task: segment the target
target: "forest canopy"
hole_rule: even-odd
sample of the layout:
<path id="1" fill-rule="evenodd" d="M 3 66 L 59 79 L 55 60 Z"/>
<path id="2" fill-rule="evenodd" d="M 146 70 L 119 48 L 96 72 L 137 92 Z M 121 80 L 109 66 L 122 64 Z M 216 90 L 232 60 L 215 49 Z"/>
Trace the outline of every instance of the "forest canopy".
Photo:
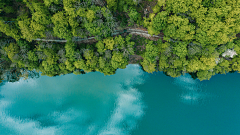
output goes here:
<path id="1" fill-rule="evenodd" d="M 68 73 L 81 74 L 94 71 L 98 71 L 108 75 L 113 75 L 118 68 L 124 69 L 130 63 L 132 63 L 132 58 L 138 58 L 136 63 L 139 63 L 146 72 L 150 73 L 161 71 L 172 77 L 177 77 L 186 73 L 197 76 L 199 80 L 207 80 L 216 74 L 224 74 L 229 72 L 240 71 L 240 42 L 238 34 L 240 33 L 240 0 L 160 0 L 156 1 L 148 0 L 9 0 L 0 0 L 0 20 L 1 44 L 0 48 L 1 58 L 6 65 L 2 67 L 13 72 L 23 69 L 31 71 L 36 70 L 42 72 L 42 75 L 54 76 Z M 142 37 L 130 34 L 129 28 L 137 30 L 147 29 L 147 33 L 158 37 L 158 40 L 144 36 Z M 37 39 L 51 39 L 56 42 L 34 41 Z M 79 43 L 76 39 L 86 41 L 86 43 Z M 94 41 L 88 41 L 89 38 L 94 38 Z M 65 43 L 57 42 L 65 39 Z M 149 5 L 153 6 L 149 9 Z"/>

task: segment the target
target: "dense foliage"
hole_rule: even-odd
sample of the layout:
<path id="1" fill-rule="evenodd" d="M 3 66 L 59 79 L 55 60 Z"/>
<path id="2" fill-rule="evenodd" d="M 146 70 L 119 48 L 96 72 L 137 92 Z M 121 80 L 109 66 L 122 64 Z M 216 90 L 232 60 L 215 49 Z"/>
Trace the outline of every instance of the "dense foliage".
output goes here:
<path id="1" fill-rule="evenodd" d="M 240 31 L 240 0 L 158 0 L 156 4 L 150 0 L 0 0 L 0 30 L 2 39 L 0 48 L 2 69 L 0 74 L 10 74 L 14 72 L 18 77 L 36 70 L 41 71 L 43 75 L 53 76 L 71 73 L 78 74 L 82 74 L 86 72 L 98 71 L 110 76 L 115 73 L 116 69 L 120 68 L 124 69 L 130 61 L 130 56 L 137 56 L 142 58 L 139 63 L 146 72 L 151 73 L 158 71 L 163 71 L 167 76 L 176 77 L 186 73 L 197 76 L 199 80 L 205 80 L 210 79 L 213 75 L 236 71 L 240 71 L 240 40 L 236 36 Z M 123 28 L 130 26 L 139 26 L 147 28 L 149 35 L 164 35 L 163 39 L 159 39 L 155 41 L 124 34 L 116 36 L 112 36 L 119 25 Z M 35 42 L 34 40 L 38 38 L 44 38 L 48 39 L 52 38 L 67 39 L 67 43 L 49 42 Z M 80 38 L 88 38 L 92 36 L 95 38 L 95 42 L 87 43 L 80 43 L 74 42 L 73 37 Z M 155 4 L 150 11 L 146 12 L 147 4 L 151 5 Z M 229 50 L 236 54 L 232 56 L 228 55 Z"/>

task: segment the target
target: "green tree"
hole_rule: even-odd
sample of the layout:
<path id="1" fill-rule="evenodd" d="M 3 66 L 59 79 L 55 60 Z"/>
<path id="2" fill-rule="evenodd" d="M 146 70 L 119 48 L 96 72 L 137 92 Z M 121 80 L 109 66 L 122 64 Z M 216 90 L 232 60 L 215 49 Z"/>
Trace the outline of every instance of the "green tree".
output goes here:
<path id="1" fill-rule="evenodd" d="M 96 43 L 97 51 L 100 53 L 106 52 L 105 51 L 104 43 L 102 41 L 99 41 Z"/>
<path id="2" fill-rule="evenodd" d="M 203 65 L 202 62 L 195 58 L 193 59 L 191 59 L 188 64 L 187 67 L 187 71 L 190 72 L 195 72 L 201 69 L 202 69 Z"/>
<path id="3" fill-rule="evenodd" d="M 197 72 L 197 76 L 200 81 L 205 80 L 211 80 L 209 79 L 213 76 L 211 75 L 215 75 L 210 71 L 205 70 L 201 70 Z"/>
<path id="4" fill-rule="evenodd" d="M 156 71 L 155 67 L 156 69 L 156 64 L 154 63 L 152 63 L 146 59 L 143 59 L 143 61 L 141 63 L 142 66 L 145 71 L 149 73 L 154 73 L 152 72 Z"/>
<path id="5" fill-rule="evenodd" d="M 56 4 L 60 4 L 60 1 L 62 0 L 43 0 L 45 5 L 45 6 L 49 7 L 52 3 Z"/>
<path id="6" fill-rule="evenodd" d="M 114 50 L 113 55 L 111 61 L 112 67 L 116 69 L 118 68 L 125 69 L 128 64 L 128 62 L 126 58 L 125 60 L 122 53 L 116 53 Z"/>
<path id="7" fill-rule="evenodd" d="M 19 40 L 21 37 L 20 31 L 19 30 L 15 25 L 14 23 L 8 24 L 4 23 L 4 21 L 0 21 L 0 32 L 2 32 L 8 36 L 13 37 L 15 40 Z"/>
<path id="8" fill-rule="evenodd" d="M 73 65 L 72 61 L 71 61 L 68 59 L 65 61 L 66 69 L 70 71 L 74 71 L 75 69 L 74 65 Z"/>
<path id="9" fill-rule="evenodd" d="M 154 42 L 152 41 L 148 41 L 148 44 L 146 46 L 146 52 L 144 54 L 144 59 L 145 59 L 152 63 L 155 63 L 157 58 L 156 58 L 159 54 L 158 47 L 152 43 Z"/>
<path id="10" fill-rule="evenodd" d="M 123 39 L 121 35 L 117 36 L 114 38 L 114 48 L 122 49 L 127 46 L 126 45 L 124 38 Z"/>
<path id="11" fill-rule="evenodd" d="M 105 48 L 111 50 L 113 50 L 114 46 L 114 39 L 112 37 L 108 37 L 108 38 L 103 39 L 103 43 L 105 43 Z"/>
<path id="12" fill-rule="evenodd" d="M 189 24 L 189 20 L 186 18 L 184 18 L 180 16 L 174 15 L 173 15 L 169 17 L 168 18 L 167 22 L 168 24 L 164 30 L 164 32 L 165 36 L 169 37 L 173 39 L 181 40 L 186 41 L 190 41 L 194 38 L 195 30 L 195 26 L 191 24 Z"/>
<path id="13" fill-rule="evenodd" d="M 35 53 L 34 51 L 30 51 L 26 54 L 28 54 L 28 59 L 31 61 L 38 61 L 38 57 Z"/>
<path id="14" fill-rule="evenodd" d="M 13 58 L 15 55 L 19 53 L 19 46 L 15 43 L 10 43 L 9 46 L 4 47 L 4 49 L 7 53 L 9 59 L 13 62 L 17 62 L 18 61 L 14 61 Z"/>
<path id="15" fill-rule="evenodd" d="M 166 27 L 167 21 L 167 17 L 168 13 L 165 11 L 161 12 L 159 12 L 153 19 L 153 28 L 160 32 L 162 30 Z"/>
<path id="16" fill-rule="evenodd" d="M 75 56 L 76 50 L 75 52 L 76 48 L 76 44 L 72 43 L 74 42 L 69 41 L 67 43 L 66 41 L 65 47 L 66 53 L 65 57 L 69 58 L 70 61 L 75 61 Z"/>
<path id="17" fill-rule="evenodd" d="M 53 30 L 55 35 L 61 38 L 66 38 L 64 39 L 70 40 L 72 37 L 72 35 L 68 21 L 64 11 L 61 11 L 53 15 L 51 19 L 54 25 L 54 26 Z"/>
<path id="18" fill-rule="evenodd" d="M 187 47 L 188 43 L 184 42 L 176 42 L 172 43 L 173 45 L 173 53 L 180 57 L 181 58 L 187 57 L 186 56 L 188 52 Z"/>
<path id="19" fill-rule="evenodd" d="M 95 17 L 96 19 L 95 15 L 95 12 L 92 10 L 88 10 L 86 15 L 89 22 L 92 22 Z"/>
<path id="20" fill-rule="evenodd" d="M 201 60 L 203 64 L 202 70 L 208 70 L 213 69 L 216 65 L 215 58 L 213 57 L 207 57 L 203 56 L 200 58 L 200 62 Z"/>

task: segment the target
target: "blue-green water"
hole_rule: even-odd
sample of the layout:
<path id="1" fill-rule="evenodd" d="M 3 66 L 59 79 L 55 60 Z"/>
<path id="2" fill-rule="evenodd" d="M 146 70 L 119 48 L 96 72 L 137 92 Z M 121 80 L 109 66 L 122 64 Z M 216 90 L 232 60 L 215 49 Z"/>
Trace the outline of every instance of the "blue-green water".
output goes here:
<path id="1" fill-rule="evenodd" d="M 105 76 L 101 73 L 95 72 L 82 75 L 77 75 L 71 74 L 63 76 L 53 77 L 42 76 L 36 79 L 21 80 L 14 83 L 6 83 L 0 87 L 0 134 L 3 135 L 116 135 L 208 135 L 240 135 L 240 74 L 215 75 L 208 81 L 193 80 L 188 74 L 177 78 L 173 78 L 166 76 L 160 72 L 149 74 L 142 71 L 138 65 L 128 65 L 126 69 L 121 69 L 117 70 L 116 74 L 111 76 Z"/>

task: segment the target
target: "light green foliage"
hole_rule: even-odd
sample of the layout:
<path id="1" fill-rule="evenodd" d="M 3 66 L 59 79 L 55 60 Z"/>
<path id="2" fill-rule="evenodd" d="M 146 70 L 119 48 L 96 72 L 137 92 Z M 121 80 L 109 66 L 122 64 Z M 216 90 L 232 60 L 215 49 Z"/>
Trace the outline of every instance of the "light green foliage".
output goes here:
<path id="1" fill-rule="evenodd" d="M 206 56 L 208 56 L 214 53 L 215 52 L 215 48 L 217 48 L 212 45 L 208 45 L 206 46 L 205 47 L 202 51 L 202 54 Z"/>
<path id="2" fill-rule="evenodd" d="M 46 25 L 51 23 L 50 17 L 50 13 L 44 8 L 46 7 L 43 7 L 43 4 L 40 9 L 42 10 L 37 11 L 32 14 L 32 20 L 33 20 L 41 24 Z"/>
<path id="3" fill-rule="evenodd" d="M 113 55 L 111 61 L 112 67 L 116 69 L 119 68 L 123 69 L 127 67 L 126 66 L 128 65 L 128 63 L 127 59 L 124 58 L 122 53 L 119 53 L 113 52 Z"/>
<path id="4" fill-rule="evenodd" d="M 226 74 L 226 72 L 227 74 L 230 70 L 231 72 L 230 63 L 228 60 L 224 60 L 218 64 L 215 68 L 217 70 L 216 73 Z"/>
<path id="5" fill-rule="evenodd" d="M 183 65 L 183 60 L 178 58 L 174 60 L 173 63 L 173 68 L 177 68 L 181 69 Z"/>
<path id="6" fill-rule="evenodd" d="M 157 31 L 157 30 L 152 27 L 154 26 L 148 26 L 148 32 L 151 36 L 154 35 L 158 35 L 160 32 L 161 31 Z"/>
<path id="7" fill-rule="evenodd" d="M 19 53 L 19 46 L 18 45 L 14 43 L 10 43 L 10 44 L 7 48 L 7 46 L 3 49 L 5 50 L 7 54 L 9 59 L 13 62 L 17 62 L 13 60 L 13 56 Z"/>
<path id="8" fill-rule="evenodd" d="M 114 41 L 113 37 L 110 37 L 103 39 L 103 43 L 105 43 L 105 48 L 111 50 L 113 50 L 114 45 Z"/>
<path id="9" fill-rule="evenodd" d="M 159 12 L 153 19 L 153 24 L 154 30 L 155 28 L 158 32 L 159 31 L 163 30 L 166 26 L 167 21 L 167 17 L 168 13 L 165 11 L 161 12 Z"/>
<path id="10" fill-rule="evenodd" d="M 168 75 L 172 77 L 177 77 L 181 76 L 181 70 L 169 68 L 170 69 L 168 69 L 165 71 L 167 75 Z"/>
<path id="11" fill-rule="evenodd" d="M 68 59 L 65 61 L 66 69 L 70 71 L 74 71 L 75 69 L 75 68 L 72 62 Z"/>
<path id="12" fill-rule="evenodd" d="M 59 63 L 58 65 L 60 70 L 65 70 L 66 69 L 66 65 L 63 63 Z"/>
<path id="13" fill-rule="evenodd" d="M 136 9 L 131 7 L 129 10 L 128 17 L 129 15 L 130 19 L 134 20 L 132 21 L 137 21 L 139 14 L 136 10 Z"/>
<path id="14" fill-rule="evenodd" d="M 42 25 L 34 21 L 31 21 L 31 22 L 30 26 L 33 32 L 32 34 L 36 36 L 37 37 L 42 38 L 46 37 L 45 32 L 46 31 L 46 27 L 43 26 L 45 25 Z"/>
<path id="15" fill-rule="evenodd" d="M 72 36 L 70 29 L 69 31 L 69 26 L 67 18 L 66 19 L 64 11 L 61 11 L 53 15 L 51 19 L 54 25 L 54 26 L 53 30 L 55 35 L 61 38 L 63 38 L 68 39 L 72 37 L 71 34 Z"/>
<path id="16" fill-rule="evenodd" d="M 200 62 L 201 60 L 203 64 L 202 70 L 206 70 L 213 69 L 216 65 L 215 58 L 211 57 L 207 57 L 203 56 L 200 58 Z"/>
<path id="17" fill-rule="evenodd" d="M 79 7 L 80 8 L 76 11 L 76 15 L 80 16 L 81 17 L 86 17 L 86 13 L 85 8 Z"/>
<path id="18" fill-rule="evenodd" d="M 84 52 L 83 57 L 84 55 L 85 59 L 92 59 L 94 55 L 94 54 L 93 50 L 86 49 Z"/>
<path id="19" fill-rule="evenodd" d="M 239 6 L 237 9 L 236 5 L 231 5 L 228 1 L 227 5 L 226 2 L 222 2 L 220 7 L 214 4 L 213 3 L 213 7 L 209 7 L 207 12 L 205 9 L 205 16 L 203 15 L 200 17 L 194 13 L 190 16 L 197 17 L 196 22 L 199 24 L 200 28 L 197 32 L 197 40 L 202 43 L 208 44 L 224 44 L 228 42 L 230 42 L 234 39 L 234 35 L 239 32 L 239 23 L 239 19 L 237 16 L 240 12 Z"/>
<path id="20" fill-rule="evenodd" d="M 104 58 L 100 57 L 99 58 L 99 67 L 95 70 L 103 73 L 105 74 L 103 75 L 111 75 L 115 74 L 116 69 L 113 68 L 111 63 L 107 62 Z"/>
<path id="21" fill-rule="evenodd" d="M 91 57 L 93 58 L 87 59 L 86 64 L 86 66 L 88 66 L 90 70 L 95 70 L 97 67 L 98 62 L 98 58 L 95 56 Z"/>
<path id="22" fill-rule="evenodd" d="M 45 48 L 43 51 L 46 56 L 47 56 L 46 58 L 41 64 L 39 68 L 42 73 L 41 75 L 46 75 L 50 76 L 50 77 L 58 74 L 60 69 L 59 68 L 57 61 L 59 58 L 59 56 L 51 49 Z"/>
<path id="23" fill-rule="evenodd" d="M 58 57 L 57 54 L 52 50 L 47 48 L 45 49 L 44 50 L 44 54 L 47 56 L 45 61 L 49 64 L 52 65 L 57 64 L 57 60 L 59 59 L 59 55 Z"/>
<path id="24" fill-rule="evenodd" d="M 188 45 L 188 55 L 189 57 L 196 56 L 200 56 L 202 52 L 201 49 L 202 51 L 201 46 L 194 44 L 190 44 L 192 45 Z"/>
<path id="25" fill-rule="evenodd" d="M 228 42 L 226 45 L 227 49 L 231 49 L 236 45 L 232 42 Z"/>
<path id="26" fill-rule="evenodd" d="M 94 35 L 99 35 L 103 34 L 103 35 L 105 34 L 101 33 L 101 31 L 103 28 L 98 27 L 96 23 L 85 23 L 84 26 L 87 30 L 88 31 L 91 33 L 89 35 L 91 36 L 91 34 Z"/>
<path id="27" fill-rule="evenodd" d="M 50 3 L 59 4 L 61 0 L 43 0 L 45 5 L 48 7 L 52 4 Z"/>
<path id="28" fill-rule="evenodd" d="M 133 48 L 135 44 L 135 42 L 131 41 L 130 40 L 132 36 L 130 33 L 129 35 L 125 37 L 125 47 L 127 47 L 127 49 L 130 55 L 134 55 L 135 53 Z"/>
<path id="29" fill-rule="evenodd" d="M 187 47 L 188 43 L 184 42 L 176 42 L 172 43 L 173 45 L 173 53 L 180 57 L 181 58 L 182 58 L 186 57 L 187 53 Z"/>
<path id="30" fill-rule="evenodd" d="M 103 69 L 104 68 L 106 64 L 105 65 L 106 61 L 102 58 L 104 57 L 99 57 L 99 68 Z"/>
<path id="31" fill-rule="evenodd" d="M 156 58 L 159 54 L 158 47 L 152 43 L 154 42 L 152 41 L 148 41 L 148 44 L 146 46 L 146 52 L 144 54 L 144 59 L 148 60 L 149 62 L 154 63 L 156 62 Z"/>
<path id="32" fill-rule="evenodd" d="M 31 61 L 38 61 L 38 56 L 34 53 L 36 52 L 30 51 L 26 54 L 28 54 L 28 59 Z"/>
<path id="33" fill-rule="evenodd" d="M 102 41 L 99 41 L 96 43 L 97 51 L 100 53 L 106 52 L 105 51 L 104 43 Z"/>
<path id="34" fill-rule="evenodd" d="M 147 18 L 143 17 L 144 21 L 143 19 L 143 25 L 144 27 L 148 27 L 150 24 L 150 18 Z"/>
<path id="35" fill-rule="evenodd" d="M 78 69 L 88 70 L 86 69 L 88 69 L 86 65 L 84 60 L 82 59 L 74 62 L 74 66 Z"/>
<path id="36" fill-rule="evenodd" d="M 235 57 L 234 57 L 231 62 L 232 63 L 231 68 L 232 69 L 235 71 L 239 71 L 237 72 L 240 73 L 240 60 L 239 56 Z"/>
<path id="37" fill-rule="evenodd" d="M 200 71 L 197 73 L 201 81 L 209 78 L 216 73 L 224 73 L 229 72 L 231 68 L 236 71 L 240 71 L 238 56 L 235 56 L 234 61 L 228 63 L 225 61 L 217 65 L 215 60 L 219 57 L 220 54 L 226 51 L 226 49 L 234 49 L 239 55 L 240 51 L 240 42 L 235 41 L 235 35 L 240 32 L 240 20 L 239 16 L 240 12 L 240 3 L 236 0 L 217 0 L 215 1 L 209 0 L 158 0 L 158 4 L 153 8 L 154 14 L 150 14 L 148 18 L 144 18 L 144 27 L 148 28 L 149 35 L 158 34 L 163 30 L 164 35 L 164 39 L 172 44 L 159 42 L 158 45 L 158 49 L 161 54 L 159 60 L 159 70 L 164 70 L 169 76 L 177 76 L 181 70 L 187 70 L 187 72 L 195 72 Z M 163 6 L 163 11 L 158 10 L 160 6 Z M 175 53 L 179 58 L 175 58 Z M 184 59 L 187 55 L 188 60 Z"/>
<path id="38" fill-rule="evenodd" d="M 161 6 L 165 6 L 166 0 L 158 0 L 158 3 L 157 3 L 161 8 Z"/>
<path id="39" fill-rule="evenodd" d="M 166 51 L 166 47 L 167 49 L 170 45 L 171 44 L 167 42 L 163 43 L 161 39 L 158 40 L 158 46 L 157 44 L 158 50 L 161 54 L 162 53 Z"/>
<path id="40" fill-rule="evenodd" d="M 158 62 L 159 66 L 159 71 L 161 71 L 169 67 L 170 65 L 168 61 L 169 61 L 169 57 L 167 56 L 163 53 L 162 52 L 159 56 L 159 64 Z"/>
<path id="41" fill-rule="evenodd" d="M 202 56 L 200 59 L 200 61 L 195 58 L 196 59 L 192 59 L 190 60 L 188 65 L 187 66 L 187 71 L 191 72 L 195 72 L 201 70 L 208 70 L 213 69 L 216 65 L 215 58 L 211 57 L 207 58 L 209 57 Z"/>
<path id="42" fill-rule="evenodd" d="M 38 68 L 39 67 L 39 63 L 36 61 L 32 62 L 30 62 L 27 66 L 28 70 L 32 70 L 31 71 Z"/>
<path id="43" fill-rule="evenodd" d="M 21 35 L 18 30 L 19 29 L 15 28 L 8 24 L 6 24 L 2 21 L 0 21 L 0 32 L 2 32 L 6 34 L 8 36 L 10 36 L 17 40 L 19 40 L 21 36 Z"/>
<path id="44" fill-rule="evenodd" d="M 153 12 L 154 13 L 158 13 L 160 11 L 161 7 L 157 4 L 152 8 Z"/>
<path id="45" fill-rule="evenodd" d="M 166 2 L 162 1 L 164 0 L 158 0 L 163 2 L 158 2 L 159 4 L 166 3 L 166 7 L 165 8 L 168 12 L 179 13 L 185 13 L 185 12 L 190 10 L 190 11 L 194 10 L 199 7 L 202 1 L 203 0 L 166 0 Z"/>
<path id="46" fill-rule="evenodd" d="M 78 75 L 82 74 L 83 73 L 79 70 L 75 70 L 74 72 L 73 70 L 73 74 Z"/>
<path id="47" fill-rule="evenodd" d="M 75 59 L 75 54 L 76 50 L 75 52 L 76 46 L 72 41 L 71 43 L 70 41 L 65 44 L 66 55 L 64 55 L 68 58 L 69 58 L 70 61 L 74 61 Z"/>
<path id="48" fill-rule="evenodd" d="M 226 45 L 220 45 L 217 49 L 217 50 L 220 54 L 226 51 L 227 49 Z"/>
<path id="49" fill-rule="evenodd" d="M 202 69 L 203 65 L 202 62 L 195 58 L 196 59 L 191 59 L 188 64 L 187 67 L 187 71 L 190 72 L 195 72 L 201 69 Z"/>
<path id="50" fill-rule="evenodd" d="M 70 15 L 74 15 L 75 14 L 74 11 L 75 10 L 74 6 L 73 6 L 76 1 L 77 0 L 63 0 L 63 2 L 64 8 L 67 14 Z"/>
<path id="51" fill-rule="evenodd" d="M 45 61 L 43 61 L 42 64 L 42 70 L 40 67 L 40 69 L 42 72 L 41 76 L 42 75 L 46 75 L 51 77 L 57 74 L 58 74 L 59 68 L 57 65 L 52 65 Z"/>
<path id="52" fill-rule="evenodd" d="M 142 60 L 141 64 L 144 70 L 145 71 L 149 73 L 152 73 L 157 70 L 155 68 L 156 66 L 156 64 L 154 63 L 149 62 L 147 59 L 143 59 L 143 62 Z"/>
<path id="53" fill-rule="evenodd" d="M 197 72 L 197 76 L 200 81 L 205 80 L 211 80 L 209 79 L 213 76 L 211 75 L 214 75 L 213 72 L 205 70 L 201 70 Z"/>
<path id="54" fill-rule="evenodd" d="M 237 54 L 240 54 L 240 39 L 239 39 L 235 41 L 234 50 L 234 52 L 235 50 Z"/>
<path id="55" fill-rule="evenodd" d="M 160 13 L 166 12 L 174 14 L 168 17 L 166 27 L 164 33 L 166 37 L 186 41 L 190 41 L 194 39 L 198 42 L 202 44 L 203 46 L 207 44 L 210 45 L 218 45 L 233 41 L 235 34 L 240 32 L 239 21 L 240 23 L 240 18 L 238 17 L 240 12 L 239 3 L 236 2 L 236 0 L 231 1 L 227 1 L 217 2 L 212 3 L 212 1 L 192 0 L 169 0 L 165 1 L 163 0 L 159 0 L 158 3 L 166 3 L 165 11 L 161 11 Z M 151 15 L 149 18 L 152 22 L 145 20 L 144 27 L 148 27 L 148 30 L 152 33 L 158 30 L 157 27 L 151 27 L 155 25 L 163 24 L 165 23 L 154 23 L 151 18 L 153 17 Z M 153 18 L 161 18 L 157 20 L 166 19 L 166 17 L 156 16 Z M 159 14 L 156 9 L 156 12 L 153 12 Z"/>
<path id="56" fill-rule="evenodd" d="M 27 6 L 31 11 L 32 18 L 28 18 L 29 14 L 28 16 L 26 13 L 18 17 L 18 24 L 22 34 L 23 35 L 22 38 L 29 40 L 27 41 L 32 41 L 32 39 L 41 38 L 42 38 L 46 37 L 45 32 L 47 29 L 46 25 L 50 24 L 51 22 L 50 18 L 50 14 L 46 7 L 45 7 L 43 3 L 36 2 L 28 2 L 24 0 Z"/>
<path id="57" fill-rule="evenodd" d="M 76 20 L 75 16 L 73 15 L 72 15 L 68 17 L 69 21 L 68 21 L 70 26 L 74 29 L 75 28 L 79 25 Z"/>
<path id="58" fill-rule="evenodd" d="M 106 0 L 107 4 L 107 7 L 114 10 L 115 12 L 117 8 L 117 2 L 119 1 L 115 0 Z"/>
<path id="59" fill-rule="evenodd" d="M 232 41 L 233 38 L 229 38 L 228 34 L 232 33 L 230 31 L 223 22 L 220 22 L 216 19 L 206 18 L 204 22 L 201 22 L 200 28 L 196 30 L 196 40 L 202 44 L 212 44 L 210 45 L 217 44 L 224 44 L 228 42 Z M 212 25 L 209 25 L 210 24 Z M 222 31 L 223 30 L 225 31 Z"/>
<path id="60" fill-rule="evenodd" d="M 186 41 L 189 41 L 193 39 L 194 37 L 195 31 L 194 33 L 195 26 L 189 24 L 189 20 L 187 18 L 183 18 L 180 16 L 179 16 L 174 15 L 169 17 L 167 23 L 169 24 L 166 27 L 165 31 L 164 29 L 164 34 L 168 37 L 175 39 Z"/>
<path id="61" fill-rule="evenodd" d="M 30 26 L 31 22 L 31 19 L 26 16 L 24 17 L 20 20 L 19 19 L 18 24 L 22 34 L 22 38 L 26 39 L 28 41 L 32 41 L 32 39 L 36 39 L 37 37 L 32 33 L 34 33 Z"/>
<path id="62" fill-rule="evenodd" d="M 87 18 L 89 22 L 92 22 L 95 17 L 96 19 L 95 14 L 96 13 L 92 10 L 88 10 L 88 11 L 86 15 Z"/>
<path id="63" fill-rule="evenodd" d="M 124 42 L 124 37 L 123 39 L 121 35 L 117 36 L 114 38 L 114 45 L 115 43 L 114 48 L 123 49 L 123 47 L 127 46 L 126 45 L 125 40 Z"/>

